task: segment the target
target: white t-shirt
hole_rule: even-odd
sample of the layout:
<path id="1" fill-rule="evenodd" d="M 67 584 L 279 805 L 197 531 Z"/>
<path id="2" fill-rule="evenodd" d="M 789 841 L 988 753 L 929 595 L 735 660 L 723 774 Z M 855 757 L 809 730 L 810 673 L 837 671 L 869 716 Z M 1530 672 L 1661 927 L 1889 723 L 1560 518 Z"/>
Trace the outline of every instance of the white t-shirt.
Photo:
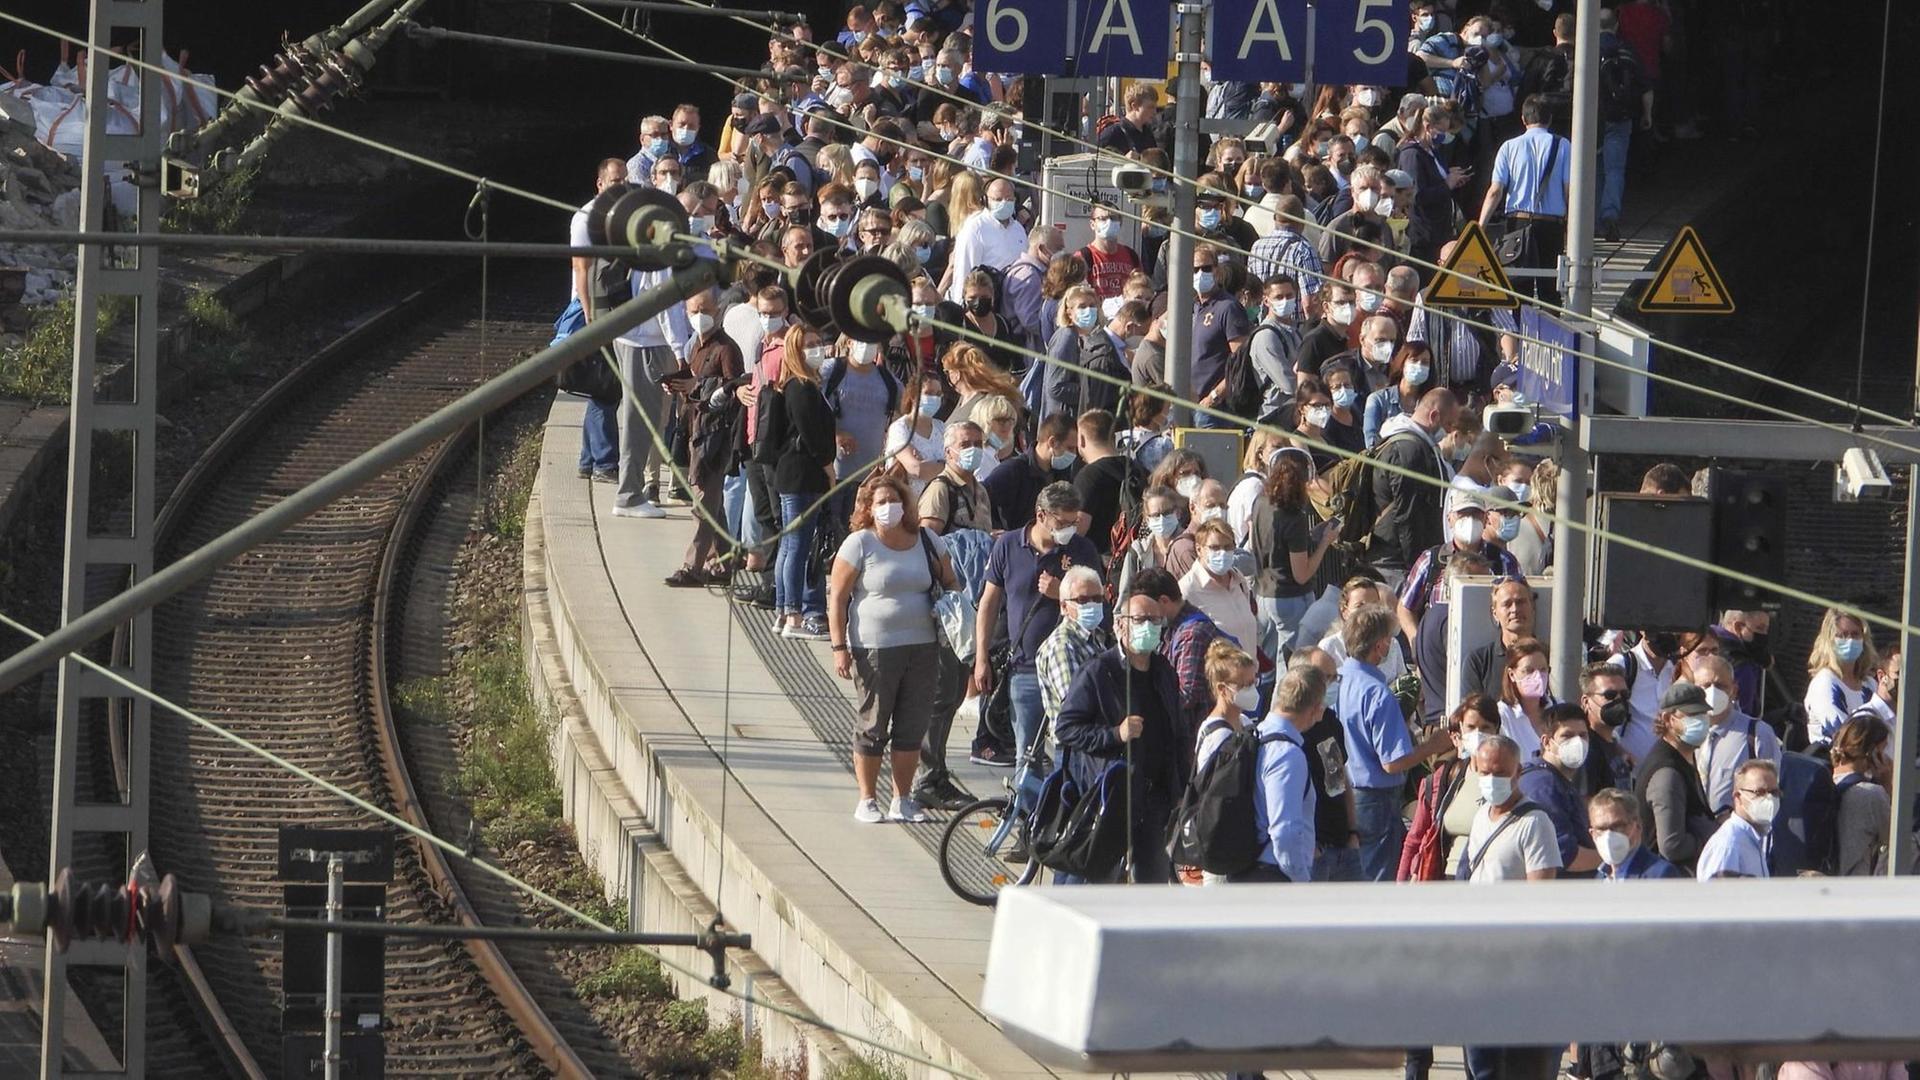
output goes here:
<path id="1" fill-rule="evenodd" d="M 949 263 L 953 275 L 945 298 L 957 304 L 963 302 L 965 277 L 974 267 L 985 265 L 1004 270 L 1024 254 L 1028 243 L 1027 230 L 1015 219 L 1003 225 L 985 208 L 977 211 L 957 228 Z M 1009 313 L 1000 312 L 1003 318 Z"/>
<path id="2" fill-rule="evenodd" d="M 590 201 L 572 216 L 570 221 L 568 239 L 569 246 L 578 247 L 587 246 L 591 243 L 588 231 L 587 212 L 593 203 Z M 569 301 L 578 298 L 572 271 L 571 259 L 569 261 Z"/>
<path id="3" fill-rule="evenodd" d="M 1231 491 L 1227 506 L 1227 520 L 1235 535 L 1236 545 L 1242 548 L 1250 548 L 1250 532 L 1254 514 L 1266 489 L 1266 480 L 1257 473 L 1244 474 Z"/>
<path id="4" fill-rule="evenodd" d="M 889 462 L 901 449 L 910 449 L 923 461 L 945 461 L 944 440 L 945 424 L 938 419 L 930 420 L 930 432 L 924 436 L 918 434 L 915 425 L 917 414 L 908 414 L 893 421 L 888 428 L 885 449 Z M 916 503 L 926 487 L 926 482 L 914 476 L 910 481 L 913 497 Z"/>
<path id="5" fill-rule="evenodd" d="M 1532 871 L 1561 868 L 1562 864 L 1556 830 L 1544 810 L 1534 809 L 1493 835 L 1498 824 L 1491 819 L 1488 808 L 1483 805 L 1477 811 L 1462 858 L 1477 863 L 1469 881 L 1480 882 L 1522 880 Z"/>
<path id="6" fill-rule="evenodd" d="M 1538 734 L 1523 707 L 1500 700 L 1497 704 L 1501 722 L 1501 733 L 1516 743 L 1520 751 L 1520 759 L 1523 765 L 1539 760 L 1543 747 Z M 1543 710 L 1547 703 L 1543 702 Z"/>

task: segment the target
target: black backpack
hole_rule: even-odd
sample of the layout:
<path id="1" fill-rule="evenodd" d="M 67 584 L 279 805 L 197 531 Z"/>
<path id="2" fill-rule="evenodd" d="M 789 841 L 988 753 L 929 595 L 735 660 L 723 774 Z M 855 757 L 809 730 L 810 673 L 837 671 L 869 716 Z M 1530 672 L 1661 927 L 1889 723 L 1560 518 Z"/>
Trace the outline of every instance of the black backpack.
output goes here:
<path id="1" fill-rule="evenodd" d="M 1284 739 L 1282 734 L 1261 735 L 1249 728 L 1230 733 L 1198 772 L 1171 819 L 1166 846 L 1172 863 L 1182 866 L 1196 866 L 1209 873 L 1228 875 L 1247 870 L 1257 860 L 1265 841 L 1256 824 L 1260 745 Z M 1216 726 L 1226 726 L 1226 721 L 1215 718 L 1202 725 L 1200 737 Z"/>
<path id="2" fill-rule="evenodd" d="M 1644 89 L 1643 79 L 1636 58 L 1624 48 L 1614 47 L 1602 59 L 1599 70 L 1600 113 L 1603 120 L 1610 121 L 1632 120 L 1642 115 L 1641 100 Z"/>
<path id="3" fill-rule="evenodd" d="M 1254 342 L 1262 330 L 1279 331 L 1272 324 L 1262 321 L 1248 336 L 1237 350 L 1230 354 L 1222 375 L 1224 389 L 1217 408 L 1237 418 L 1257 419 L 1265 402 L 1265 391 L 1251 353 Z"/>

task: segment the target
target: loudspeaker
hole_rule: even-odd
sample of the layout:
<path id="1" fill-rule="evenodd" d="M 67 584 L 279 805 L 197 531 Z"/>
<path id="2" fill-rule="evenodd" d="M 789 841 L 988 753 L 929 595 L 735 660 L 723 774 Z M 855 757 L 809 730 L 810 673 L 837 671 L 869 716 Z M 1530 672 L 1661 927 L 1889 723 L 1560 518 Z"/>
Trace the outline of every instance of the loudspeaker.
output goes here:
<path id="1" fill-rule="evenodd" d="M 1595 560 L 1588 595 L 1588 621 L 1607 629 L 1698 630 L 1712 620 L 1712 586 L 1707 572 L 1604 538 L 1595 538 Z M 1647 543 L 1663 550 L 1710 562 L 1714 556 L 1713 503 L 1707 499 L 1620 493 L 1600 493 L 1595 524 L 1604 531 Z"/>
<path id="2" fill-rule="evenodd" d="M 1714 562 L 1719 566 L 1769 581 L 1784 581 L 1786 574 L 1786 539 L 1787 481 L 1783 475 L 1709 468 L 1706 494 L 1714 509 Z M 1711 580 L 1714 611 L 1776 609 L 1781 605 L 1778 596 L 1771 591 L 1718 575 Z"/>

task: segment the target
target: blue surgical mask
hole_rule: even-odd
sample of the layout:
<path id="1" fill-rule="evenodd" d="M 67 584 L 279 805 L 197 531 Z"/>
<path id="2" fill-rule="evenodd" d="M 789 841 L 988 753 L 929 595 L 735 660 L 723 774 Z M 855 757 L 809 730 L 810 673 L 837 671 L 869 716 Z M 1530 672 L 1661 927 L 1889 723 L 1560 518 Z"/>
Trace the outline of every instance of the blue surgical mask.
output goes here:
<path id="1" fill-rule="evenodd" d="M 1234 562 L 1234 553 L 1228 550 L 1208 549 L 1206 556 L 1207 569 L 1216 576 L 1224 576 L 1232 569 Z"/>
<path id="2" fill-rule="evenodd" d="M 935 317 L 936 305 L 926 304 L 913 305 L 912 310 L 915 315 L 922 319 L 931 319 Z"/>
<path id="3" fill-rule="evenodd" d="M 1212 271 L 1194 271 L 1193 280 L 1193 286 L 1196 294 L 1208 294 L 1215 288 L 1215 276 Z"/>
<path id="4" fill-rule="evenodd" d="M 915 246 L 914 253 L 917 260 L 923 264 L 930 262 L 933 251 L 932 246 Z M 931 311 L 927 312 L 930 316 Z"/>
<path id="5" fill-rule="evenodd" d="M 1357 399 L 1357 391 L 1351 386 L 1339 388 L 1333 391 L 1331 396 L 1335 405 L 1340 408 L 1350 408 Z"/>
<path id="6" fill-rule="evenodd" d="M 921 396 L 919 400 L 919 410 L 922 415 L 931 416 L 937 413 L 943 401 L 942 395 L 936 394 L 927 394 Z"/>
<path id="7" fill-rule="evenodd" d="M 1077 455 L 1070 451 L 1052 456 L 1050 460 L 1051 467 L 1055 471 L 1063 471 L 1071 467 Z"/>
<path id="8" fill-rule="evenodd" d="M 1073 312 L 1073 322 L 1076 327 L 1082 330 L 1089 330 L 1096 325 L 1099 313 L 1096 308 L 1088 307 L 1083 307 Z"/>
<path id="9" fill-rule="evenodd" d="M 852 217 L 845 218 L 821 218 L 821 224 L 824 230 L 837 239 L 843 239 L 851 232 L 853 225 Z"/>
<path id="10" fill-rule="evenodd" d="M 1146 520 L 1149 530 L 1153 535 L 1162 539 L 1168 539 L 1177 533 L 1180 527 L 1180 522 L 1178 516 L 1174 514 L 1165 514 L 1161 515 L 1149 515 Z"/>
<path id="11" fill-rule="evenodd" d="M 1012 200 L 990 200 L 988 208 L 992 216 L 997 220 L 1003 223 L 1009 221 L 1014 215 L 1017 206 Z"/>
<path id="12" fill-rule="evenodd" d="M 909 179 L 915 182 L 922 182 L 925 178 L 925 170 L 922 166 L 914 165 L 909 165 L 907 171 Z"/>
<path id="13" fill-rule="evenodd" d="M 1244 191 L 1247 198 L 1257 200 L 1263 197 L 1265 193 L 1265 189 L 1262 185 L 1254 184 L 1244 186 Z"/>
<path id="14" fill-rule="evenodd" d="M 953 68 L 947 65 L 938 65 L 935 69 L 936 80 L 942 84 L 952 84 L 955 80 L 956 74 Z"/>
<path id="15" fill-rule="evenodd" d="M 1076 621 L 1083 630 L 1090 632 L 1096 630 L 1102 625 L 1104 617 L 1104 604 L 1096 601 L 1078 603 L 1076 610 Z"/>
<path id="16" fill-rule="evenodd" d="M 1690 746 L 1697 747 L 1705 743 L 1711 727 L 1711 720 L 1707 715 L 1685 716 L 1680 736 L 1681 740 Z"/>
<path id="17" fill-rule="evenodd" d="M 1404 369 L 1404 374 L 1408 382 L 1416 386 L 1424 385 L 1431 373 L 1430 366 L 1423 362 L 1409 362 Z"/>
<path id="18" fill-rule="evenodd" d="M 661 137 L 654 137 L 647 140 L 647 152 L 650 157 L 657 159 L 665 157 L 669 153 L 671 144 L 667 138 Z"/>
<path id="19" fill-rule="evenodd" d="M 1506 40 L 1502 34 L 1496 33 L 1484 35 L 1482 43 L 1485 47 L 1492 49 L 1497 49 L 1501 48 L 1506 44 Z"/>
<path id="20" fill-rule="evenodd" d="M 681 146 L 691 146 L 697 137 L 697 129 L 683 127 L 676 127 L 673 132 L 674 141 Z"/>
<path id="21" fill-rule="evenodd" d="M 1433 15 L 1427 14 L 1419 17 L 1416 22 L 1417 31 L 1423 35 L 1427 35 L 1433 33 L 1434 21 Z"/>
<path id="22" fill-rule="evenodd" d="M 1216 208 L 1209 208 L 1198 211 L 1198 222 L 1202 229 L 1211 231 L 1219 229 L 1222 219 L 1222 211 Z"/>
<path id="23" fill-rule="evenodd" d="M 1497 533 L 1502 542 L 1510 542 L 1516 538 L 1519 533 L 1521 523 L 1518 517 L 1503 515 Z"/>
<path id="24" fill-rule="evenodd" d="M 972 446 L 960 449 L 956 455 L 955 463 L 962 471 L 970 473 L 976 471 L 985 458 L 985 448 L 980 446 Z"/>
<path id="25" fill-rule="evenodd" d="M 1503 776 L 1483 775 L 1478 778 L 1478 787 L 1481 798 L 1488 806 L 1503 806 L 1513 794 L 1513 779 Z"/>
<path id="26" fill-rule="evenodd" d="M 1854 637 L 1835 638 L 1833 644 L 1836 657 L 1844 663 L 1851 663 L 1855 661 L 1862 655 L 1864 647 L 1863 639 Z"/>
<path id="27" fill-rule="evenodd" d="M 1442 130 L 1435 132 L 1433 142 L 1437 145 L 1443 146 L 1449 144 L 1453 138 L 1451 131 Z"/>

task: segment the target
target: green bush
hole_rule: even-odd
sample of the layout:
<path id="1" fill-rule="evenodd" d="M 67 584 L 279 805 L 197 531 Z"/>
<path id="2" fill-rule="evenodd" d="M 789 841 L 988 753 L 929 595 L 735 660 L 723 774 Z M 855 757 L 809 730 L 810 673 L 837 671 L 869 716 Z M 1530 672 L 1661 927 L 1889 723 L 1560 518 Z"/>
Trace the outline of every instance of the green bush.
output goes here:
<path id="1" fill-rule="evenodd" d="M 589 999 L 605 997 L 644 998 L 659 999 L 673 997 L 672 982 L 656 958 L 638 947 L 626 949 L 604 969 L 581 978 L 575 986 L 580 997 Z"/>

